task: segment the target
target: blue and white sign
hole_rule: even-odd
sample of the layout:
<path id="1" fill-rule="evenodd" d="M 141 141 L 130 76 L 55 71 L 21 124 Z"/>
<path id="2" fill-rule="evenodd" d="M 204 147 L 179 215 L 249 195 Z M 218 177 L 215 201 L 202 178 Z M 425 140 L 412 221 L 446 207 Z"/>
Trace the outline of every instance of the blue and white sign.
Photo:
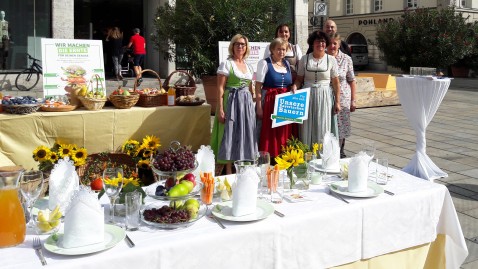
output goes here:
<path id="1" fill-rule="evenodd" d="M 272 122 L 272 128 L 285 125 L 292 123 L 301 123 L 308 118 L 308 110 L 309 104 L 310 88 L 304 88 L 306 89 L 297 90 L 294 95 L 289 92 L 277 95 L 275 100 L 274 111 L 271 116 Z"/>

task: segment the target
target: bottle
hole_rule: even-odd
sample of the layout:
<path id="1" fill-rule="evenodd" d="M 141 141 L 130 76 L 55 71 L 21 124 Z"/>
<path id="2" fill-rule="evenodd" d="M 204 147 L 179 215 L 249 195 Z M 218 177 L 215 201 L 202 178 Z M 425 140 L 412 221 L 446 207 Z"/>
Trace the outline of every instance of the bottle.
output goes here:
<path id="1" fill-rule="evenodd" d="M 169 85 L 169 88 L 167 94 L 167 105 L 170 106 L 174 106 L 175 104 L 176 95 L 174 87 L 171 85 Z"/>

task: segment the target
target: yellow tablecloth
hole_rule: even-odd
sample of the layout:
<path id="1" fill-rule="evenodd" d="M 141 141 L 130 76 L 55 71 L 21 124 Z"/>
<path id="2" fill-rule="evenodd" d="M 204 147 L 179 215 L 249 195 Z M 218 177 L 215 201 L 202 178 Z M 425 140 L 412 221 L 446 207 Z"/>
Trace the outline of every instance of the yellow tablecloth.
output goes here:
<path id="1" fill-rule="evenodd" d="M 69 112 L 39 112 L 26 115 L 16 115 L 0 113 L 0 155 L 4 155 L 16 164 L 21 165 L 28 169 L 37 167 L 38 163 L 33 160 L 32 153 L 35 148 L 40 145 L 52 146 L 56 140 L 62 143 L 73 143 L 86 148 L 89 154 L 106 151 L 116 151 L 128 139 L 141 139 L 147 135 L 154 135 L 159 137 L 162 145 L 162 149 L 168 148 L 170 142 L 176 140 L 185 145 L 191 145 L 194 151 L 202 145 L 208 145 L 210 137 L 210 106 L 205 104 L 200 106 L 185 106 L 144 108 L 140 107 L 135 107 L 128 109 L 105 108 L 99 111 L 77 110 Z"/>

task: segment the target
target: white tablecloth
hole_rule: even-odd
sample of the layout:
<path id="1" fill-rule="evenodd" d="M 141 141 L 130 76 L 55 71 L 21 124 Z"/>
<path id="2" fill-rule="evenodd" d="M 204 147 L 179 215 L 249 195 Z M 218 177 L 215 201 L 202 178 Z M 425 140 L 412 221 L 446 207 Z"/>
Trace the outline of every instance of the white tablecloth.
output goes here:
<path id="1" fill-rule="evenodd" d="M 435 165 L 426 153 L 426 128 L 431 121 L 446 93 L 450 84 L 450 78 L 441 78 L 441 79 L 426 77 L 397 77 L 396 81 L 399 98 L 405 114 L 409 121 L 411 126 L 416 131 L 416 152 L 411 160 L 403 170 L 408 173 L 424 179 L 431 180 L 442 177 L 447 177 L 448 175 Z"/>
<path id="2" fill-rule="evenodd" d="M 459 268 L 468 253 L 466 245 L 453 203 L 446 187 L 429 181 L 424 181 L 401 171 L 391 169 L 394 178 L 384 188 L 395 193 L 394 197 L 384 193 L 372 199 L 347 198 L 349 205 L 328 194 L 326 186 L 314 186 L 306 193 L 313 201 L 297 203 L 284 202 L 274 207 L 286 215 L 283 219 L 273 214 L 263 221 L 247 223 L 224 222 L 228 229 L 223 230 L 211 219 L 204 217 L 192 226 L 185 229 L 169 231 L 145 229 L 127 233 L 136 244 L 136 248 L 130 248 L 122 241 L 112 249 L 95 254 L 80 256 L 61 256 L 44 251 L 49 268 L 229 268 L 302 268 L 326 268 L 376 256 L 435 241 L 437 234 L 446 234 L 446 256 L 447 268 Z M 1 268 L 40 268 L 41 264 L 32 248 L 32 236 L 28 235 L 26 241 L 17 247 L 0 249 Z"/>

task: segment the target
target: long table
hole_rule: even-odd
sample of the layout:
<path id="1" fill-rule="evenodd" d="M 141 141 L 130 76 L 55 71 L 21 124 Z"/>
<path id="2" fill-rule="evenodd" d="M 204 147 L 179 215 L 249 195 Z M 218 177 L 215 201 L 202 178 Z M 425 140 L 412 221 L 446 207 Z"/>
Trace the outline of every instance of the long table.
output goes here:
<path id="1" fill-rule="evenodd" d="M 16 115 L 0 113 L 0 155 L 4 155 L 17 165 L 21 165 L 28 169 L 36 167 L 38 163 L 33 160 L 32 155 L 33 150 L 40 145 L 52 146 L 57 141 L 85 147 L 89 153 L 118 150 L 127 139 L 141 139 L 147 135 L 154 135 L 159 137 L 163 148 L 168 148 L 170 142 L 176 140 L 185 145 L 191 145 L 195 151 L 202 145 L 208 145 L 210 137 L 210 105 L 204 105 L 200 106 L 179 106 L 169 107 L 165 106 L 148 108 L 136 107 L 129 109 L 118 109 L 107 107 L 99 111 L 90 111 L 82 109 L 69 112 L 39 112 L 26 115 Z"/>
<path id="2" fill-rule="evenodd" d="M 273 206 L 285 215 L 284 219 L 272 214 L 262 221 L 242 223 L 224 221 L 227 228 L 223 230 L 210 218 L 204 217 L 188 228 L 177 230 L 159 230 L 143 227 L 138 231 L 127 233 L 137 246 L 131 249 L 123 240 L 110 250 L 90 255 L 76 256 L 62 256 L 44 251 L 49 268 L 222 268 L 302 268 L 373 268 L 459 268 L 468 254 L 464 238 L 450 194 L 445 186 L 417 178 L 399 170 L 390 169 L 393 177 L 385 188 L 396 195 L 381 194 L 377 197 L 368 199 L 348 198 L 349 205 L 330 195 L 326 185 L 314 186 L 306 193 L 313 201 L 294 203 L 285 202 Z M 40 263 L 32 247 L 32 235 L 27 235 L 26 241 L 17 247 L 1 249 L 2 265 L 8 268 L 40 268 Z M 44 240 L 48 236 L 40 236 Z"/>

